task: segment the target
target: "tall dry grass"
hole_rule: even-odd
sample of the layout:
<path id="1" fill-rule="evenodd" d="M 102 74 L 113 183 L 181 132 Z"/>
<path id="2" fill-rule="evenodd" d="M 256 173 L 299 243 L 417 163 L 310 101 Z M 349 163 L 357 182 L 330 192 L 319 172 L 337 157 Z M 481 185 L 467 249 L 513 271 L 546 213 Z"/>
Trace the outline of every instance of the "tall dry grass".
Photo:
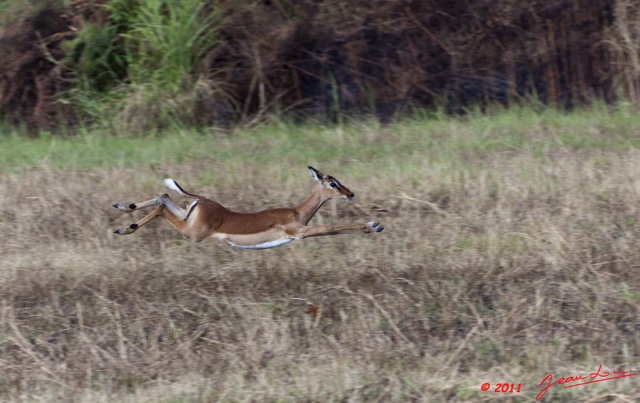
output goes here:
<path id="1" fill-rule="evenodd" d="M 475 401 L 501 398 L 532 402 L 545 375 L 564 376 L 590 373 L 601 363 L 609 369 L 637 370 L 640 353 L 640 230 L 638 204 L 640 189 L 640 153 L 636 150 L 575 149 L 561 145 L 538 148 L 534 132 L 530 144 L 439 160 L 435 150 L 417 150 L 404 158 L 328 163 L 316 167 L 338 178 L 358 195 L 355 204 L 333 203 L 323 207 L 315 222 L 382 221 L 387 229 L 381 234 L 310 239 L 267 251 L 238 251 L 214 240 L 190 244 L 166 223 L 156 222 L 125 238 L 110 232 L 134 219 L 109 207 L 115 202 L 146 200 L 165 191 L 160 180 L 170 174 L 189 190 L 208 195 L 230 207 L 244 210 L 298 203 L 314 186 L 304 169 L 280 161 L 264 167 L 243 160 L 227 166 L 205 159 L 132 169 L 103 168 L 86 171 L 54 169 L 46 165 L 0 175 L 0 395 L 8 400 L 116 401 Z M 637 378 L 630 378 L 569 389 L 554 387 L 544 400 L 591 399 L 639 399 Z M 521 394 L 480 392 L 482 382 L 523 384 Z M 221 180 L 216 186 L 200 185 L 213 166 Z"/>
<path id="2" fill-rule="evenodd" d="M 611 64 L 618 69 L 616 76 L 619 80 L 619 87 L 623 94 L 624 98 L 633 103 L 637 103 L 639 98 L 640 59 L 638 56 L 639 47 L 637 42 L 640 37 L 640 7 L 634 2 L 626 0 L 616 1 L 613 7 L 616 23 L 607 33 L 603 43 L 609 50 L 612 59 Z"/>

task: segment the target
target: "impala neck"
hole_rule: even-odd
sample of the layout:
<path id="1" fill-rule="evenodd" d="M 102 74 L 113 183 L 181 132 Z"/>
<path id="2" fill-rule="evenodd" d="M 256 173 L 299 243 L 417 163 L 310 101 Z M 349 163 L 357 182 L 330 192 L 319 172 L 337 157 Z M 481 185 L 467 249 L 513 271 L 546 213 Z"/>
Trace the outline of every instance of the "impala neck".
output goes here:
<path id="1" fill-rule="evenodd" d="M 295 209 L 300 215 L 300 219 L 305 226 L 316 213 L 323 204 L 331 198 L 323 195 L 323 188 L 320 184 L 308 198 L 308 199 Z"/>

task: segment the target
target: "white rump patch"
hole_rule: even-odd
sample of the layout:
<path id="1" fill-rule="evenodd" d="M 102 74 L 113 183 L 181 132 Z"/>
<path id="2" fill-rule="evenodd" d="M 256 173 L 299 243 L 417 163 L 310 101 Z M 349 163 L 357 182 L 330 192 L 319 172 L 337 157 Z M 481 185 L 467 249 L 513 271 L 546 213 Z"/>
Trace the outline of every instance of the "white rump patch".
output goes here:
<path id="1" fill-rule="evenodd" d="M 184 192 L 179 186 L 176 182 L 175 180 L 168 178 L 164 180 L 165 185 L 169 188 L 175 191 L 181 195 L 183 196 L 187 196 Z"/>
<path id="2" fill-rule="evenodd" d="M 267 242 L 255 245 L 240 245 L 229 240 L 225 239 L 232 247 L 246 249 L 265 249 L 277 247 L 291 242 L 296 238 L 283 238 L 281 239 Z"/>

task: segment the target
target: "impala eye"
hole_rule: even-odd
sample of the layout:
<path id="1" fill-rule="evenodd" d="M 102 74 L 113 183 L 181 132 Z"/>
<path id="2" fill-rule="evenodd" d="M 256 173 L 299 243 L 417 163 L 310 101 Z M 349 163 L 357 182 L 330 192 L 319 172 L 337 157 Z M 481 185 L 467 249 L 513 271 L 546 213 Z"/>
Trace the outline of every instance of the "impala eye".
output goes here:
<path id="1" fill-rule="evenodd" d="M 336 188 L 339 186 L 334 182 L 331 182 L 330 185 L 331 187 Z"/>

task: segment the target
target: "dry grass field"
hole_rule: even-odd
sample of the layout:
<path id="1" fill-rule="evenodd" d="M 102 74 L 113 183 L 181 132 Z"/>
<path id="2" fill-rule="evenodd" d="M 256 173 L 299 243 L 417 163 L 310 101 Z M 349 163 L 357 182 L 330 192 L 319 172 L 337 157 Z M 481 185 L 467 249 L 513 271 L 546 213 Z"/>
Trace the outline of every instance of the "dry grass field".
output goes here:
<path id="1" fill-rule="evenodd" d="M 51 137 L 27 140 L 7 135 L 0 142 L 0 400 L 108 402 L 261 401 L 535 401 L 543 378 L 588 375 L 599 368 L 638 373 L 640 344 L 640 118 L 632 112 L 577 112 L 571 115 L 517 111 L 486 117 L 418 119 L 384 126 L 364 122 L 331 129 L 275 125 L 228 133 L 192 133 L 180 131 L 147 138 L 128 138 L 86 134 L 67 139 Z M 166 192 L 161 179 L 174 177 L 186 190 L 206 195 L 229 207 L 243 211 L 300 203 L 315 186 L 307 171 L 308 163 L 335 177 L 357 194 L 354 203 L 329 202 L 311 223 L 328 223 L 381 221 L 385 232 L 309 239 L 264 251 L 236 250 L 217 240 L 189 244 L 166 222 L 157 221 L 128 237 L 111 234 L 141 216 L 120 214 L 111 203 L 144 200 Z M 542 401 L 637 401 L 640 397 L 640 378 L 630 377 L 571 388 L 552 386 Z M 521 384 L 520 392 L 493 392 L 498 383 Z M 490 391 L 481 391 L 482 383 L 491 383 Z"/>

